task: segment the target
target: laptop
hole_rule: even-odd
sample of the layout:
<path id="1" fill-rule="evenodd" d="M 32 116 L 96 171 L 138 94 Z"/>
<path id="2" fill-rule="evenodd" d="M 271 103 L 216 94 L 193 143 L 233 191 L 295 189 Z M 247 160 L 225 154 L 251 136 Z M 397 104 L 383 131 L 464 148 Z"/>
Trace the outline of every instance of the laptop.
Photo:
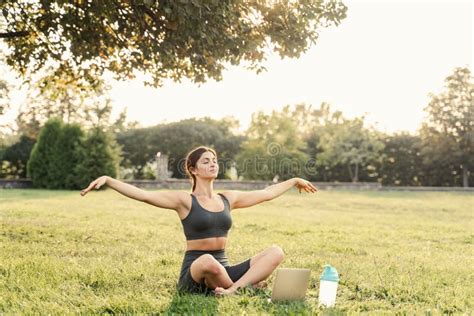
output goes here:
<path id="1" fill-rule="evenodd" d="M 290 300 L 288 301 L 300 300 L 304 300 L 308 286 L 310 277 L 310 269 L 296 268 L 277 268 L 276 275 L 273 287 L 271 299 L 272 302 Z"/>

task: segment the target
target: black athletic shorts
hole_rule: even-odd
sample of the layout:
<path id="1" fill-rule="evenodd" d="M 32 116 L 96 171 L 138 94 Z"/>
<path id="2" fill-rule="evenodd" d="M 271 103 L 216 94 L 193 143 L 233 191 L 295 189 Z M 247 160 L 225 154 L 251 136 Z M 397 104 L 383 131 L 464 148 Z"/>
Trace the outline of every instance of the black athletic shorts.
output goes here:
<path id="1" fill-rule="evenodd" d="M 211 294 L 212 290 L 205 285 L 204 280 L 200 283 L 196 282 L 192 277 L 190 271 L 190 267 L 193 261 L 204 254 L 210 254 L 222 265 L 223 265 L 232 281 L 235 282 L 243 276 L 250 268 L 250 258 L 242 262 L 235 265 L 229 265 L 228 259 L 225 253 L 225 248 L 220 250 L 190 250 L 186 251 L 184 257 L 181 268 L 180 276 L 177 285 L 177 289 L 180 291 L 195 293 Z"/>

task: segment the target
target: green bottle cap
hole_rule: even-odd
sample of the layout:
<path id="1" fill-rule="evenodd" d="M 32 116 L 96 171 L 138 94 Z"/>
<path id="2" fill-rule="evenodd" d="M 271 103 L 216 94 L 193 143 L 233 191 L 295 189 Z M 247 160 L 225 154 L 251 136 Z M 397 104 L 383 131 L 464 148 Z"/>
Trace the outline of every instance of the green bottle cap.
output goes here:
<path id="1" fill-rule="evenodd" d="M 323 273 L 321 275 L 320 280 L 330 281 L 337 282 L 339 281 L 339 277 L 338 273 L 336 269 L 330 265 L 326 264 L 324 267 Z"/>

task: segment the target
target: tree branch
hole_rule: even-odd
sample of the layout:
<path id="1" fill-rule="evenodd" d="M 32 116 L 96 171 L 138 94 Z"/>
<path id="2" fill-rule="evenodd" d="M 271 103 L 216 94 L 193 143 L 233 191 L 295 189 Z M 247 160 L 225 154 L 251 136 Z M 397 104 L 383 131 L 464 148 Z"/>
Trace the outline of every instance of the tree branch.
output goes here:
<path id="1" fill-rule="evenodd" d="M 30 33 L 27 31 L 16 31 L 14 32 L 0 33 L 0 38 L 8 38 L 23 37 L 28 36 Z"/>

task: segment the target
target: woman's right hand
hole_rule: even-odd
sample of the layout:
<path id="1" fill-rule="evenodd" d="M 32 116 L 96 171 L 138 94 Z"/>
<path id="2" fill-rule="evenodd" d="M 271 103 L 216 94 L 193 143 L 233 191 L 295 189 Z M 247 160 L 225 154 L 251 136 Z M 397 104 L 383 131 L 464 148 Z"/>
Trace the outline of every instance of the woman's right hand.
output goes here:
<path id="1" fill-rule="evenodd" d="M 85 189 L 80 192 L 81 196 L 82 196 L 86 195 L 89 191 L 93 189 L 93 188 L 98 189 L 103 185 L 105 184 L 107 180 L 107 176 L 101 176 L 90 183 L 90 185 Z"/>

